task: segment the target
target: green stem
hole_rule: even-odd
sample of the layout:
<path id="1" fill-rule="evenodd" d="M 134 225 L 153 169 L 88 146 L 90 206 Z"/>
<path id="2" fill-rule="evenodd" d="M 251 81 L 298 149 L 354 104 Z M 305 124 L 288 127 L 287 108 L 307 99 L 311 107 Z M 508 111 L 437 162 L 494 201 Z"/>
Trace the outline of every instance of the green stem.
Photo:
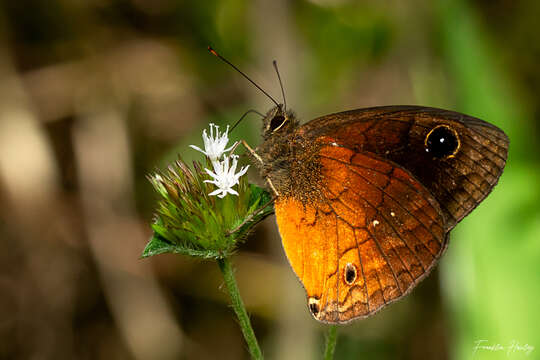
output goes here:
<path id="1" fill-rule="evenodd" d="M 253 359 L 263 359 L 262 353 L 259 346 L 253 330 L 246 310 L 243 302 L 241 298 L 234 274 L 232 266 L 229 258 L 218 259 L 218 265 L 223 275 L 228 292 L 231 299 L 232 306 L 237 316 L 243 335 L 248 346 L 249 351 Z"/>
<path id="2" fill-rule="evenodd" d="M 329 325 L 329 326 L 326 338 L 326 346 L 324 355 L 324 359 L 327 360 L 332 360 L 334 357 L 334 353 L 337 341 L 337 325 Z"/>

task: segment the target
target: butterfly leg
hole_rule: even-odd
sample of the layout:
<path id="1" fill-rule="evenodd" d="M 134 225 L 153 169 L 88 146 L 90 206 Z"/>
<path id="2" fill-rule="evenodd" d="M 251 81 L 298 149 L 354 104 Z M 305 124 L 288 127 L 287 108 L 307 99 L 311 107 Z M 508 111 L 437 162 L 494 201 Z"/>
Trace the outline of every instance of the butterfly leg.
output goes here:
<path id="1" fill-rule="evenodd" d="M 245 140 L 241 140 L 242 145 L 247 149 L 250 154 L 262 164 L 264 163 L 262 159 L 249 145 Z"/>
<path id="2" fill-rule="evenodd" d="M 273 184 L 269 178 L 266 179 L 266 180 L 268 184 L 274 193 L 277 198 L 279 195 L 279 194 L 275 188 Z"/>
<path id="3" fill-rule="evenodd" d="M 264 164 L 263 160 L 262 159 L 249 145 L 245 140 L 241 140 L 242 145 L 249 151 L 252 156 L 262 164 Z M 269 178 L 266 178 L 266 180 L 268 184 L 274 193 L 276 197 L 280 195 L 277 191 L 273 184 Z"/>

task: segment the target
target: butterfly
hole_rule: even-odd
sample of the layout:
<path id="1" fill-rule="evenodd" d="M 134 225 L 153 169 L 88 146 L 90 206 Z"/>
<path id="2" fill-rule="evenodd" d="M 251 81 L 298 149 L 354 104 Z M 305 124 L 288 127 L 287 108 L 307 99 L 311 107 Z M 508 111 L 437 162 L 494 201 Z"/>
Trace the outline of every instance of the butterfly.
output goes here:
<path id="1" fill-rule="evenodd" d="M 315 319 L 328 323 L 344 323 L 369 316 L 406 295 L 432 270 L 447 247 L 450 230 L 485 198 L 497 183 L 506 163 L 509 141 L 505 133 L 495 126 L 476 118 L 451 111 L 418 106 L 386 106 L 349 111 L 323 116 L 300 126 L 293 113 L 277 106 L 267 113 L 263 122 L 263 143 L 255 150 L 262 160 L 259 164 L 260 171 L 275 193 L 275 214 L 284 249 L 291 266 L 306 290 L 309 310 Z"/>
<path id="2" fill-rule="evenodd" d="M 274 101 L 276 105 L 263 116 L 262 145 L 250 150 L 262 176 L 275 196 L 274 205 L 276 220 L 286 255 L 293 270 L 305 288 L 308 308 L 314 319 L 327 323 L 344 323 L 369 316 L 408 294 L 434 267 L 448 246 L 449 232 L 492 191 L 504 169 L 508 152 L 509 139 L 502 130 L 482 120 L 453 111 L 419 106 L 383 106 L 342 112 L 320 117 L 301 125 L 292 111 Z"/>

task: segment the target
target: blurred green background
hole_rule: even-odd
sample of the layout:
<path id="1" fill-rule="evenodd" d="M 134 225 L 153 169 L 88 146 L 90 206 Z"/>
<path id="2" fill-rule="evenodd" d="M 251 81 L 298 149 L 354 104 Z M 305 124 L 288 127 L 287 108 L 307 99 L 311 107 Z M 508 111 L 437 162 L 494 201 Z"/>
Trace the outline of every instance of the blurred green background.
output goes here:
<path id="1" fill-rule="evenodd" d="M 211 44 L 278 99 L 281 92 L 270 61 L 277 59 L 289 104 L 303 121 L 332 112 L 375 105 L 416 104 L 448 108 L 487 120 L 505 130 L 511 142 L 507 167 L 495 191 L 454 230 L 448 251 L 437 270 L 408 297 L 370 318 L 340 328 L 336 359 L 540 359 L 540 177 L 537 140 L 540 117 L 540 2 L 532 0 L 511 1 L 463 0 L 358 1 L 336 0 L 238 0 L 193 2 L 178 0 L 3 0 L 0 6 L 0 341 L 0 359 L 247 359 L 246 347 L 228 302 L 216 264 L 167 254 L 141 261 L 139 257 L 150 234 L 149 224 L 157 197 L 144 176 L 181 154 L 189 159 L 198 155 L 186 145 L 201 144 L 200 131 L 210 122 L 231 124 L 247 109 L 267 110 L 272 104 L 245 80 L 205 50 Z M 234 258 L 239 285 L 267 359 L 310 359 L 321 358 L 325 327 L 315 322 L 307 311 L 303 290 L 285 260 L 273 217 L 267 219 Z M 259 119 L 255 116 L 246 119 L 232 135 L 255 145 L 259 142 Z M 474 349 L 477 342 L 483 340 L 482 345 L 502 345 L 505 350 Z M 513 342 L 534 347 L 530 353 L 509 346 Z M 256 173 L 250 179 L 260 183 Z"/>

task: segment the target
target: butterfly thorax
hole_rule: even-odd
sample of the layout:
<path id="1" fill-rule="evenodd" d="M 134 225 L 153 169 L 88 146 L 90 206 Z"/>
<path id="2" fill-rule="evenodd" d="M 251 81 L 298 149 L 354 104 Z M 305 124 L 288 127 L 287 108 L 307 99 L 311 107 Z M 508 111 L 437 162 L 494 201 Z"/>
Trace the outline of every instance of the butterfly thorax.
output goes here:
<path id="1" fill-rule="evenodd" d="M 262 161 L 256 162 L 259 168 L 260 174 L 263 178 L 268 179 L 280 196 L 293 196 L 303 201 L 309 201 L 319 192 L 318 187 L 320 175 L 320 166 L 316 156 L 318 146 L 308 141 L 298 132 L 299 122 L 292 111 L 285 111 L 280 107 L 275 107 L 266 114 L 263 123 L 263 142 L 256 150 Z"/>

